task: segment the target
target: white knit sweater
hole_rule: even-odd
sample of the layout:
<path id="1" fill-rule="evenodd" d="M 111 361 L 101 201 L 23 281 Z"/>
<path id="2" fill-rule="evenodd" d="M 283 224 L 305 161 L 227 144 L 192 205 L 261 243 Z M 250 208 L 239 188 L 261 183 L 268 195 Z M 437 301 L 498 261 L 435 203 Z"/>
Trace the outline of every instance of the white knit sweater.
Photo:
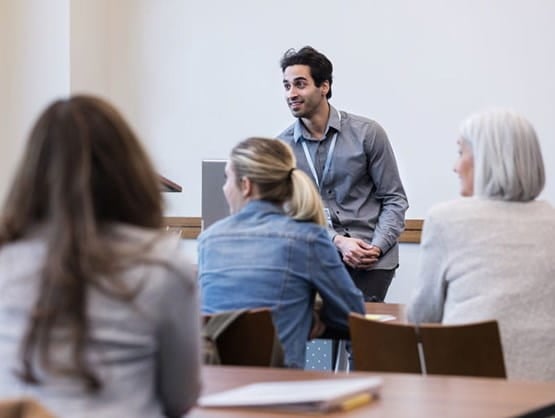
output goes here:
<path id="1" fill-rule="evenodd" d="M 499 323 L 508 377 L 516 379 L 555 380 L 555 210 L 549 203 L 541 201 L 525 202 L 509 202 L 467 198 L 441 204 L 431 210 L 425 222 L 422 239 L 420 266 L 416 289 L 408 311 L 409 320 L 416 322 L 439 322 L 450 324 L 496 319 Z"/>

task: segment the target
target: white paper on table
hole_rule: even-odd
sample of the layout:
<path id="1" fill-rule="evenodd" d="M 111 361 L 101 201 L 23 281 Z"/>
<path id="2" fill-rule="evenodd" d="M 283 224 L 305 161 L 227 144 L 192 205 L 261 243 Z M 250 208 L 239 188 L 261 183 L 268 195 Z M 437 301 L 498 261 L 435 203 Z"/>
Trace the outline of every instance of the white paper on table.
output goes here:
<path id="1" fill-rule="evenodd" d="M 396 318 L 395 316 L 387 314 L 366 314 L 365 317 L 367 319 L 373 320 L 375 321 L 384 322 L 392 320 L 395 320 Z"/>
<path id="2" fill-rule="evenodd" d="M 204 407 L 243 407 L 291 405 L 304 405 L 316 409 L 326 409 L 358 394 L 365 393 L 377 395 L 384 381 L 379 377 L 368 377 L 366 378 L 337 378 L 317 380 L 263 382 L 246 385 L 241 387 L 209 395 L 202 396 L 198 401 L 198 405 Z"/>

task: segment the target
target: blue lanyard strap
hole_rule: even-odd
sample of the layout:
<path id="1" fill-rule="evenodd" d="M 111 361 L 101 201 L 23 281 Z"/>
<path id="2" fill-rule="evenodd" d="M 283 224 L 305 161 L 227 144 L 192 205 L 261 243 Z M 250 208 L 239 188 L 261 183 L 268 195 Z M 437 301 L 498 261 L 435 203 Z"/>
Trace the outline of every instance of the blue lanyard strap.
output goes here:
<path id="1" fill-rule="evenodd" d="M 303 138 L 302 144 L 305 155 L 310 169 L 316 184 L 320 192 L 325 179 L 330 169 L 332 157 L 335 148 L 338 132 L 336 132 L 333 137 L 329 148 L 324 167 L 324 170 L 322 174 L 322 177 L 319 181 L 315 166 L 305 141 Z M 338 111 L 339 119 L 341 123 L 341 115 Z"/>

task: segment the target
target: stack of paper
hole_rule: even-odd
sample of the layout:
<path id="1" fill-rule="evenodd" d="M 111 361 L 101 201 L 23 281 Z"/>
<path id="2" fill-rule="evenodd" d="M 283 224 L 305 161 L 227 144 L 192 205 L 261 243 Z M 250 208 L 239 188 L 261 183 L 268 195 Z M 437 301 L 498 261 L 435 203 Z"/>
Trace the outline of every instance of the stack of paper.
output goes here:
<path id="1" fill-rule="evenodd" d="M 276 409 L 291 411 L 317 411 L 324 412 L 338 410 L 349 410 L 369 402 L 373 397 L 377 396 L 382 385 L 382 379 L 378 377 L 369 377 L 367 378 L 336 378 L 320 380 L 287 381 L 255 383 L 219 393 L 204 396 L 199 399 L 198 405 L 202 407 L 251 408 Z"/>

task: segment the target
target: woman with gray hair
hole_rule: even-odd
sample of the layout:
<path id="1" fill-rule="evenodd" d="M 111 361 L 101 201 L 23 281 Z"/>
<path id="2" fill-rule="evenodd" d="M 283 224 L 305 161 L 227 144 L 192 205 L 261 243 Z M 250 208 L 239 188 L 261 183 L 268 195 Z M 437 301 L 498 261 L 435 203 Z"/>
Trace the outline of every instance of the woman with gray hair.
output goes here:
<path id="1" fill-rule="evenodd" d="M 416 322 L 438 322 L 446 324 L 466 323 L 493 319 L 499 322 L 508 377 L 522 379 L 555 380 L 555 304 L 555 267 L 551 260 L 555 251 L 555 210 L 547 201 L 535 200 L 544 188 L 545 174 L 540 145 L 533 127 L 525 118 L 510 111 L 493 110 L 472 116 L 462 124 L 458 142 L 459 156 L 454 168 L 461 180 L 461 195 L 468 198 L 447 202 L 434 207 L 427 216 L 422 237 L 420 266 L 416 289 L 408 311 L 409 320 Z"/>

